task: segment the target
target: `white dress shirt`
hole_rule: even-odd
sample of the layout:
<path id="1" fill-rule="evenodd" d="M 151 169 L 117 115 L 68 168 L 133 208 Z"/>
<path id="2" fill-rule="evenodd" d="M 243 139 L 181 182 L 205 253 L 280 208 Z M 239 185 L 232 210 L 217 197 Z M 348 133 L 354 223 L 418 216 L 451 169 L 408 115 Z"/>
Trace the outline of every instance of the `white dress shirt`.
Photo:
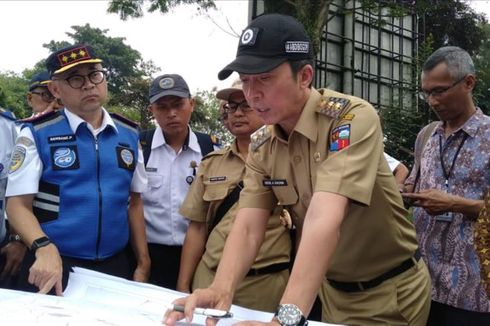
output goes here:
<path id="1" fill-rule="evenodd" d="M 386 153 L 384 153 L 385 159 L 387 160 L 390 170 L 393 172 L 400 163 L 401 162 L 397 160 L 388 154 Z"/>
<path id="2" fill-rule="evenodd" d="M 17 133 L 15 122 L 4 117 L 0 115 L 0 243 L 2 242 L 5 236 L 6 232 L 4 221 L 5 217 L 5 192 L 7 184 L 7 180 L 11 154 L 14 146 Z"/>
<path id="3" fill-rule="evenodd" d="M 200 162 L 202 157 L 201 150 L 194 132 L 189 127 L 189 141 L 178 153 L 166 143 L 161 127 L 157 126 L 152 140 L 151 151 L 147 164 L 146 170 L 148 178 L 148 189 L 142 195 L 145 215 L 147 240 L 150 243 L 179 246 L 183 244 L 189 221 L 179 214 L 179 209 L 185 197 L 190 186 L 187 179 L 193 177 L 198 168 L 192 169 L 191 162 L 195 162 L 196 167 Z"/>
<path id="4" fill-rule="evenodd" d="M 25 157 L 20 167 L 15 171 L 9 174 L 6 196 L 8 197 L 27 194 L 36 194 L 38 190 L 39 181 L 41 177 L 43 166 L 37 148 L 34 144 L 34 138 L 29 128 L 23 128 L 18 136 L 16 146 L 22 146 L 25 150 Z M 144 162 L 141 148 L 138 149 L 138 163 L 134 172 L 131 184 L 131 191 L 141 193 L 146 189 L 147 185 L 146 173 L 144 167 Z M 94 130 L 92 126 L 87 123 L 87 127 L 96 137 L 99 132 L 110 126 L 117 131 L 117 127 L 113 120 L 105 109 L 103 109 L 103 120 L 100 128 Z M 74 134 L 80 124 L 86 122 L 78 116 L 65 109 L 64 111 L 68 120 L 70 127 Z"/>

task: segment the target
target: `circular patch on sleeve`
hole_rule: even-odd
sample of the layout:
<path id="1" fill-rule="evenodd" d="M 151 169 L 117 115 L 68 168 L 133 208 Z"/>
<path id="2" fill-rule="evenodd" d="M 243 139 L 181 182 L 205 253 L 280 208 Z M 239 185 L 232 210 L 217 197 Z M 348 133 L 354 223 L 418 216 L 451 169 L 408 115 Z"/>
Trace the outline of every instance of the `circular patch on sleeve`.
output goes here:
<path id="1" fill-rule="evenodd" d="M 15 146 L 11 157 L 10 165 L 9 169 L 9 173 L 12 173 L 19 169 L 22 165 L 25 159 L 26 153 L 26 149 L 22 146 Z"/>

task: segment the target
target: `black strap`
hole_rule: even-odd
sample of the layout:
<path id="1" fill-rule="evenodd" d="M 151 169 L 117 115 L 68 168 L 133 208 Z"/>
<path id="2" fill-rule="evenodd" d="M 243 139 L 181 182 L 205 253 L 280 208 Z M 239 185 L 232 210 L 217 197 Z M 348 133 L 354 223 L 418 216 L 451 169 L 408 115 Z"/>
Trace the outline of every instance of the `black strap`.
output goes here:
<path id="1" fill-rule="evenodd" d="M 443 152 L 442 137 L 443 136 L 439 135 L 439 143 L 440 161 L 442 169 L 443 174 L 445 178 L 445 185 L 448 191 L 449 185 L 449 180 L 451 176 L 453 169 L 459 153 L 468 136 L 469 135 L 465 133 L 463 138 L 459 145 L 455 154 L 448 172 L 446 168 L 443 157 Z"/>
<path id="2" fill-rule="evenodd" d="M 145 130 L 140 133 L 140 143 L 142 147 L 145 167 L 146 166 L 151 152 L 151 148 L 153 137 L 156 129 L 151 129 L 149 130 Z M 199 132 L 195 132 L 201 151 L 202 156 L 204 156 L 213 151 L 214 151 L 214 144 L 210 135 Z"/>
<path id="3" fill-rule="evenodd" d="M 204 133 L 193 131 L 196 135 L 201 151 L 202 156 L 204 156 L 213 151 L 214 151 L 214 144 L 212 140 L 210 135 Z"/>
<path id="4" fill-rule="evenodd" d="M 140 143 L 142 147 L 145 167 L 146 167 L 151 151 L 151 148 L 153 136 L 155 132 L 155 129 L 151 129 L 149 130 L 145 130 L 141 132 L 140 133 Z"/>
<path id="5" fill-rule="evenodd" d="M 208 234 L 210 234 L 216 225 L 221 221 L 223 217 L 233 205 L 234 204 L 238 201 L 239 197 L 239 195 L 243 187 L 243 181 L 240 181 L 237 185 L 225 198 L 221 204 L 216 211 L 216 213 L 210 225 L 208 230 Z"/>
<path id="6" fill-rule="evenodd" d="M 417 249 L 412 257 L 404 261 L 399 265 L 392 269 L 373 279 L 368 281 L 358 282 L 341 282 L 329 279 L 328 280 L 330 285 L 334 288 L 341 291 L 346 292 L 358 292 L 372 288 L 377 286 L 385 281 L 394 277 L 406 271 L 415 265 L 419 260 L 421 256 L 419 249 Z"/>
<path id="7" fill-rule="evenodd" d="M 253 276 L 265 275 L 268 274 L 277 273 L 290 268 L 290 263 L 288 262 L 284 262 L 282 263 L 278 263 L 255 269 L 250 269 L 246 276 L 248 277 Z"/>

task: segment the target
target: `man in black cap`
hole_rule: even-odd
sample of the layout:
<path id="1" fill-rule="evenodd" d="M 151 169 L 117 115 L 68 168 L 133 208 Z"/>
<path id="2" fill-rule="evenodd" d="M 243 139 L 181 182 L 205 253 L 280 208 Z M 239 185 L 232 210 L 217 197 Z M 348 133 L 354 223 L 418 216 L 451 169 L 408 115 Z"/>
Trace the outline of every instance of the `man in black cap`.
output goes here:
<path id="1" fill-rule="evenodd" d="M 32 109 L 32 117 L 47 110 L 55 110 L 61 107 L 59 102 L 51 93 L 48 88 L 48 83 L 50 83 L 50 76 L 47 71 L 43 71 L 32 76 L 29 86 L 29 90 L 26 96 L 27 103 Z"/>
<path id="2" fill-rule="evenodd" d="M 107 98 L 106 72 L 91 46 L 82 44 L 68 47 L 55 52 L 48 57 L 46 65 L 52 79 L 48 86 L 50 92 L 64 103 L 65 109 L 44 114 L 32 119 L 20 132 L 11 159 L 7 189 L 9 220 L 30 250 L 24 260 L 20 276 L 23 289 L 43 293 L 54 292 L 60 296 L 71 266 L 78 266 L 140 281 L 147 281 L 150 263 L 146 245 L 142 202 L 140 194 L 146 187 L 146 178 L 141 151 L 139 147 L 137 125 L 121 117 L 109 113 L 102 107 Z M 130 239 L 138 262 L 135 272 L 131 271 L 124 249 Z"/>
<path id="3" fill-rule="evenodd" d="M 148 177 L 148 188 L 142 195 L 144 206 L 148 247 L 152 262 L 150 279 L 150 283 L 172 289 L 176 289 L 182 246 L 189 222 L 179 213 L 179 209 L 196 174 L 197 167 L 204 155 L 218 148 L 216 138 L 190 129 L 189 123 L 195 104 L 195 99 L 191 97 L 189 88 L 185 80 L 179 74 L 166 74 L 156 78 L 152 81 L 149 93 L 149 110 L 157 122 L 156 128 L 142 132 L 140 136 L 144 154 L 146 170 Z"/>
<path id="4" fill-rule="evenodd" d="M 383 155 L 383 137 L 378 116 L 373 107 L 362 99 L 325 89 L 317 90 L 311 87 L 313 76 L 313 56 L 310 41 L 303 26 L 295 19 L 289 16 L 271 14 L 258 17 L 242 33 L 236 59 L 219 73 L 219 79 L 227 78 L 234 70 L 239 73 L 247 101 L 267 125 L 252 135 L 251 149 L 247 161 L 244 189 L 240 192 L 239 209 L 232 231 L 229 236 L 214 280 L 209 288 L 195 291 L 190 297 L 176 300 L 176 304 L 185 304 L 187 322 L 192 320 L 192 312 L 195 307 L 229 308 L 236 286 L 247 273 L 263 239 L 270 213 L 279 204 L 287 207 L 296 230 L 297 250 L 290 278 L 271 325 L 304 326 L 318 291 L 322 300 L 322 321 L 352 325 L 425 325 L 430 305 L 430 281 L 427 269 L 419 253 L 413 225 L 405 218 L 406 214 L 398 187 Z M 166 323 L 173 326 L 184 314 L 177 312 L 168 312 Z"/>

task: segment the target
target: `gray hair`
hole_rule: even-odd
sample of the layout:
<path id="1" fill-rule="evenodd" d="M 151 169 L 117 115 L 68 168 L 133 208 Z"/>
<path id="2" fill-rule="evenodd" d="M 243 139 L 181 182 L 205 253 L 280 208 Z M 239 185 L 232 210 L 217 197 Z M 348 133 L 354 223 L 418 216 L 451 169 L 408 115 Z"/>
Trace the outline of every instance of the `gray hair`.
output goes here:
<path id="1" fill-rule="evenodd" d="M 429 56 L 422 67 L 422 71 L 425 72 L 429 71 L 436 67 L 440 63 L 444 63 L 447 65 L 449 73 L 453 80 L 458 80 L 464 78 L 466 75 L 471 74 L 475 75 L 475 69 L 473 61 L 467 51 L 466 51 L 459 47 L 453 46 L 446 46 L 438 49 Z"/>

